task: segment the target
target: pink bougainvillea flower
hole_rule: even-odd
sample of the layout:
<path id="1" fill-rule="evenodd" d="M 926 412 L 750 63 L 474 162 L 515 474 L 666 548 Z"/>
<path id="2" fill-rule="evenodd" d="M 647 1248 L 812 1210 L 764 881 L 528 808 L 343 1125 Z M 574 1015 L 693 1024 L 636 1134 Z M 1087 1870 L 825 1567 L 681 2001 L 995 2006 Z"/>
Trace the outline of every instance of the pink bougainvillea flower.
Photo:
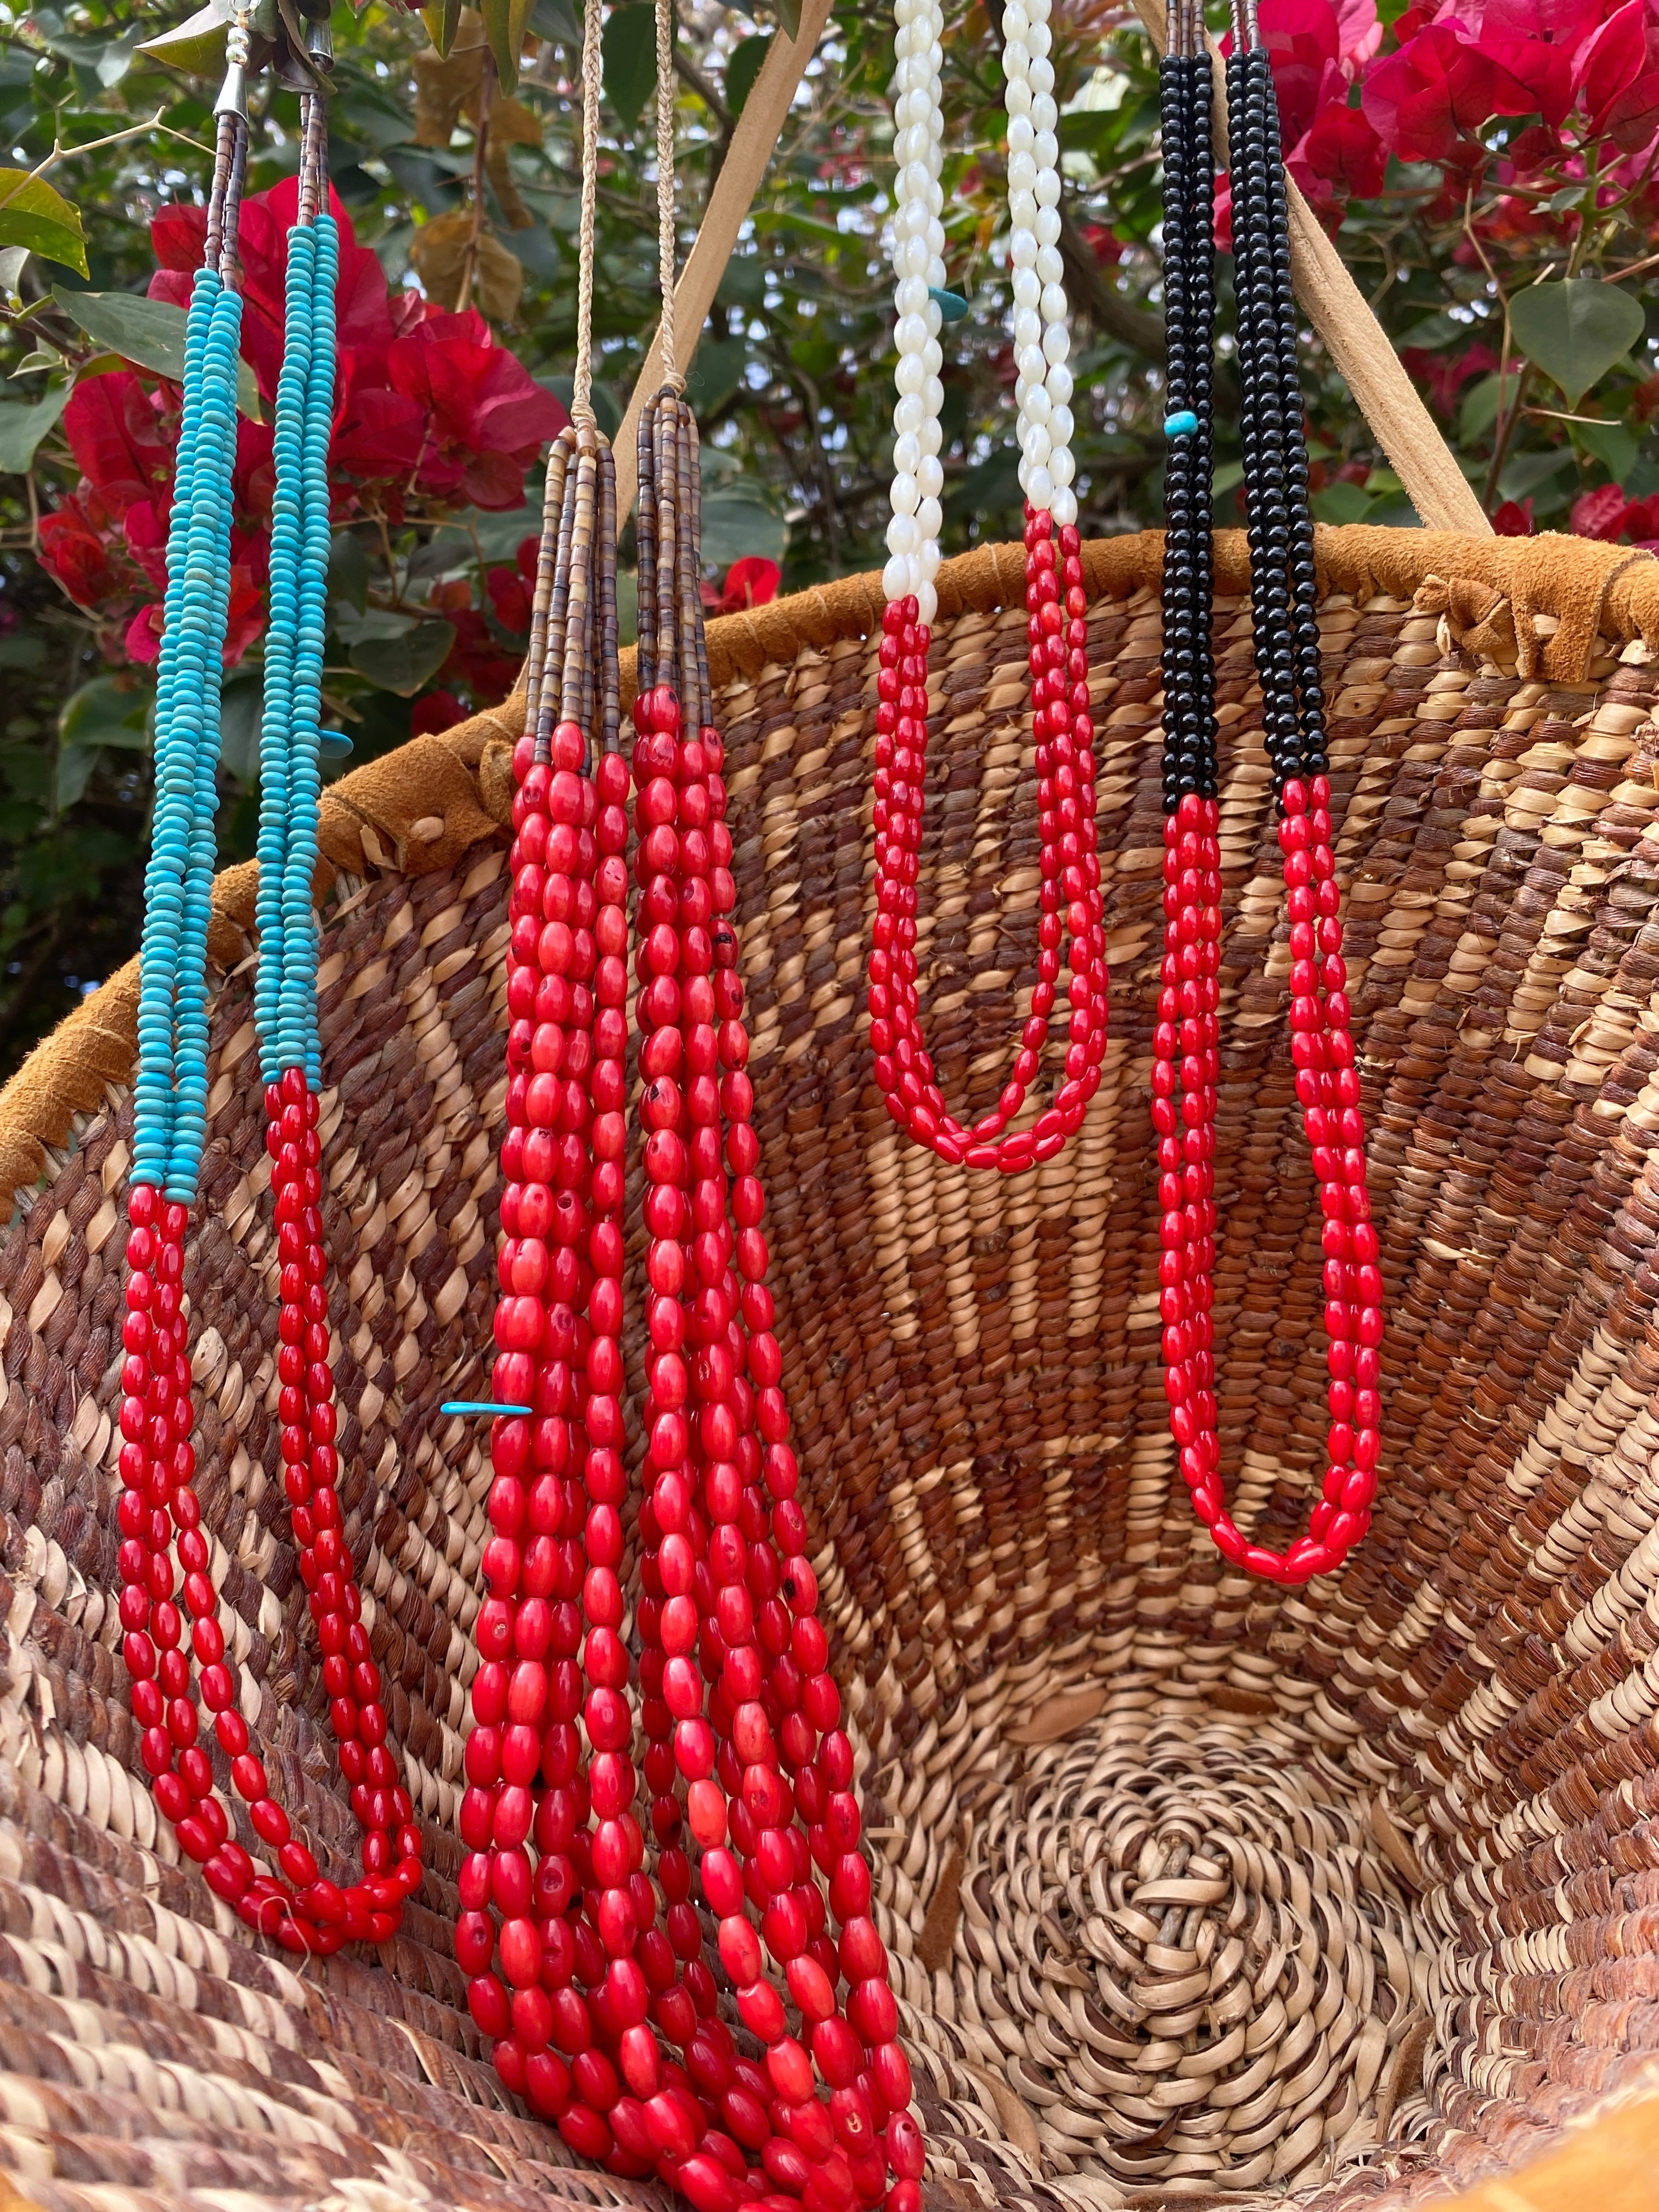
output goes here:
<path id="1" fill-rule="evenodd" d="M 423 695 L 414 702 L 410 717 L 410 735 L 441 735 L 465 718 L 465 710 L 459 698 L 449 690 L 440 689 Z"/>
<path id="2" fill-rule="evenodd" d="M 781 573 L 779 563 L 764 556 L 745 556 L 732 563 L 727 570 L 717 604 L 718 613 L 743 611 L 775 600 L 780 587 Z"/>
<path id="3" fill-rule="evenodd" d="M 55 511 L 41 520 L 40 533 L 42 562 L 71 600 L 89 611 L 131 593 L 143 582 L 127 559 L 118 522 L 95 487 L 84 483 L 76 492 L 67 495 Z"/>
<path id="4" fill-rule="evenodd" d="M 1469 134 L 1496 115 L 1528 113 L 1538 105 L 1534 94 L 1481 50 L 1463 41 L 1450 27 L 1431 23 L 1397 52 L 1375 63 L 1366 72 L 1362 87 L 1362 106 L 1386 150 L 1403 159 L 1468 167 L 1484 157 L 1484 150 Z"/>
<path id="5" fill-rule="evenodd" d="M 1532 510 L 1533 503 L 1530 497 L 1522 502 L 1505 501 L 1492 516 L 1493 533 L 1501 536 L 1519 537 L 1534 535 Z"/>
<path id="6" fill-rule="evenodd" d="M 64 427 L 72 454 L 84 477 L 97 489 L 111 514 L 118 520 L 130 506 L 171 483 L 176 428 L 172 407 L 163 394 L 149 392 L 135 374 L 122 371 L 80 380 L 76 386 L 64 410 Z"/>
<path id="7" fill-rule="evenodd" d="M 1604 485 L 1581 495 L 1572 504 L 1568 525 L 1572 534 L 1613 543 L 1622 534 L 1632 504 L 1622 489 L 1615 485 Z"/>
<path id="8" fill-rule="evenodd" d="M 516 550 L 514 567 L 495 567 L 488 571 L 485 580 L 489 599 L 502 628 L 516 638 L 527 635 L 531 626 L 533 595 L 539 556 L 539 540 L 532 537 L 525 538 Z"/>
<path id="9" fill-rule="evenodd" d="M 1483 342 L 1476 342 L 1459 355 L 1436 354 L 1418 347 L 1402 348 L 1400 359 L 1412 378 L 1421 387 L 1435 411 L 1442 417 L 1449 416 L 1464 385 L 1499 368 L 1498 356 Z"/>
<path id="10" fill-rule="evenodd" d="M 1345 196 L 1370 200 L 1382 191 L 1388 155 L 1370 120 L 1362 111 L 1342 105 L 1328 105 L 1318 113 L 1304 137 L 1286 159 L 1291 166 L 1304 164 L 1310 175 Z"/>
<path id="11" fill-rule="evenodd" d="M 501 510 L 522 504 L 524 474 L 542 443 L 556 435 L 568 418 L 562 403 L 533 380 L 508 349 L 496 343 L 487 321 L 471 308 L 465 313 L 434 315 L 392 344 L 386 362 L 392 388 L 415 401 L 429 420 L 417 477 L 422 489 L 436 493 L 457 492 L 484 509 Z"/>

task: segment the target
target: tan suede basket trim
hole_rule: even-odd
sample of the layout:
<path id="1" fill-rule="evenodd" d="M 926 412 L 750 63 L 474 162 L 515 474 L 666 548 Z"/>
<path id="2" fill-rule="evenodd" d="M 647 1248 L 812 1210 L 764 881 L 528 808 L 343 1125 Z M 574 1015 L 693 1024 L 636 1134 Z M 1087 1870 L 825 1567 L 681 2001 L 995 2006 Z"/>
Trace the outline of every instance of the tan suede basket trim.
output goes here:
<path id="1" fill-rule="evenodd" d="M 1561 535 L 1507 539 L 1364 526 L 1316 531 L 1322 589 L 1364 599 L 1382 592 L 1444 614 L 1472 650 L 1516 650 L 1522 675 L 1568 684 L 1583 681 L 1597 635 L 1659 647 L 1659 562 L 1644 552 Z M 325 897 L 338 871 L 359 875 L 373 866 L 422 874 L 446 868 L 510 820 L 511 746 L 523 729 L 524 692 L 436 737 L 421 737 L 341 779 L 322 798 L 317 896 Z M 138 975 L 136 957 L 111 977 L 35 1048 L 0 1094 L 0 1223 L 9 1218 L 15 1194 L 46 1173 L 47 1148 L 65 1142 L 75 1115 L 97 1107 L 108 1085 L 129 1081 L 135 1052 Z M 836 581 L 708 625 L 709 669 L 716 687 L 878 629 L 884 606 L 879 574 L 872 573 Z M 1010 544 L 985 547 L 944 564 L 938 579 L 940 623 L 1017 603 L 1024 590 L 1024 547 Z M 1146 532 L 1091 542 L 1083 550 L 1090 598 L 1125 598 L 1159 580 L 1163 533 Z M 223 970 L 251 953 L 258 865 L 245 862 L 216 878 L 209 957 Z M 1243 532 L 1216 533 L 1216 582 L 1224 592 L 1246 589 L 1249 570 Z M 622 655 L 624 703 L 634 696 L 634 653 Z"/>

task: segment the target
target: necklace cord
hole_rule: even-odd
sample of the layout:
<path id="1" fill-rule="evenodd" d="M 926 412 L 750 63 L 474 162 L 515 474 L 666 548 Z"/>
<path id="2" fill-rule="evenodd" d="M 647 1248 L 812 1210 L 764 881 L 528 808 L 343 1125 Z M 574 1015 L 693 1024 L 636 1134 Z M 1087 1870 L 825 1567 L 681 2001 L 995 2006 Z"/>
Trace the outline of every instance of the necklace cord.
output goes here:
<path id="1" fill-rule="evenodd" d="M 656 84 L 657 198 L 661 310 L 659 341 L 665 386 L 678 392 L 684 390 L 685 379 L 677 362 L 675 319 L 677 248 L 674 127 L 675 106 L 673 56 L 675 22 L 673 0 L 655 0 L 657 81 Z"/>
<path id="2" fill-rule="evenodd" d="M 597 184 L 600 99 L 603 78 L 601 31 L 602 8 L 599 0 L 589 0 L 585 10 L 581 71 L 581 167 L 576 349 L 571 415 L 578 425 L 595 421 L 592 404 L 592 336 Z"/>

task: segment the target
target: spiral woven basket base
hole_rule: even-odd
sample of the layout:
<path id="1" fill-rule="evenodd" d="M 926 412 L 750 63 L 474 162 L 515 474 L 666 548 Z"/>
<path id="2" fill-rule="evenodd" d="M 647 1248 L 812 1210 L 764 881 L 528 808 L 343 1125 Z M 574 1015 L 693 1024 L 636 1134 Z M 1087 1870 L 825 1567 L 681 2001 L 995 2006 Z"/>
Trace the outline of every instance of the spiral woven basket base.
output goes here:
<path id="1" fill-rule="evenodd" d="M 785 1378 L 814 1553 L 862 1768 L 878 1918 L 892 1954 L 930 2147 L 929 2205 L 1405 2207 L 1479 2183 L 1541 2150 L 1566 2124 L 1659 2088 L 1659 567 L 1570 541 L 1465 541 L 1382 531 L 1322 534 L 1334 811 L 1390 1333 L 1385 1348 L 1384 1479 L 1375 1524 L 1339 1577 L 1287 1593 L 1226 1568 L 1196 1527 L 1173 1465 L 1158 1367 L 1158 1211 L 1147 1098 L 1160 935 L 1156 539 L 1089 549 L 1101 844 L 1108 898 L 1113 1042 L 1078 1139 L 1035 1175 L 968 1176 L 899 1139 L 872 1083 L 860 979 L 871 921 L 872 579 L 714 625 Z M 158 1830 L 129 1712 L 114 1601 L 124 1178 L 130 1158 L 134 989 L 113 978 L 0 1096 L 0 2203 L 50 2212 L 667 2204 L 665 2194 L 576 2165 L 500 2087 L 468 2015 L 450 1944 L 488 1478 L 478 1429 L 439 1405 L 487 1393 L 502 1092 L 509 748 L 522 705 L 416 743 L 331 793 L 325 808 L 325 1192 L 348 1534 L 429 1875 L 384 1953 L 297 1961 L 250 1937 Z M 1222 846 L 1226 887 L 1217 1271 L 1223 1468 L 1241 1524 L 1283 1544 L 1305 1521 L 1323 1466 L 1317 1189 L 1297 1125 L 1285 1030 L 1288 961 L 1240 547 L 1218 541 Z M 276 1272 L 251 1013 L 252 879 L 232 870 L 218 885 L 210 1133 L 186 1284 L 193 1314 L 204 1521 L 246 1711 L 278 1793 L 335 1876 L 355 1848 L 278 1478 Z M 1036 975 L 1037 857 L 1018 548 L 951 565 L 935 648 L 933 761 L 924 841 L 924 1017 L 945 1090 L 959 1111 L 994 1098 Z M 1594 2202 L 1600 2212 L 1649 2200 L 1529 2191 L 1523 2176 L 1475 2197 L 1486 2212 Z"/>

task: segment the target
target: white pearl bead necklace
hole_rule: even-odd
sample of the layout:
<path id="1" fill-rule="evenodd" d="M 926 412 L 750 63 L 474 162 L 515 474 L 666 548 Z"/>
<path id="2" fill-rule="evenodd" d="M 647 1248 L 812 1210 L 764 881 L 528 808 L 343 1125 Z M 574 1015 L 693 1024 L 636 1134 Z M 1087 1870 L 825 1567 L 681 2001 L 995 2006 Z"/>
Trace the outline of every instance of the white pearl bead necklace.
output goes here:
<path id="1" fill-rule="evenodd" d="M 1071 439 L 1073 427 L 1066 304 L 1059 244 L 1060 191 L 1048 20 L 1052 0 L 1009 0 L 1003 18 L 1006 104 L 1008 118 L 1008 179 L 1021 485 L 1032 507 L 1049 511 L 1057 527 L 1076 523 L 1077 514 Z"/>
<path id="2" fill-rule="evenodd" d="M 941 45 L 943 18 L 941 0 L 895 0 L 896 69 L 893 83 L 896 185 L 892 238 L 897 362 L 891 507 L 884 587 L 889 601 L 915 594 L 921 623 L 931 625 L 936 613 L 941 508 L 942 312 L 930 292 L 943 288 Z M 1067 312 L 1060 251 L 1060 179 L 1048 21 L 1052 0 L 1009 0 L 1003 16 L 1009 147 L 1008 177 L 1021 487 L 1034 509 L 1048 509 L 1057 527 L 1076 523 Z"/>
<path id="3" fill-rule="evenodd" d="M 896 0 L 895 152 L 897 171 L 893 237 L 897 364 L 892 506 L 884 585 L 889 600 L 915 595 L 921 623 L 931 624 L 938 605 L 934 582 L 940 560 L 938 538 L 942 519 L 940 308 L 929 292 L 945 286 L 941 169 L 943 128 L 940 77 L 943 16 L 939 0 Z"/>

